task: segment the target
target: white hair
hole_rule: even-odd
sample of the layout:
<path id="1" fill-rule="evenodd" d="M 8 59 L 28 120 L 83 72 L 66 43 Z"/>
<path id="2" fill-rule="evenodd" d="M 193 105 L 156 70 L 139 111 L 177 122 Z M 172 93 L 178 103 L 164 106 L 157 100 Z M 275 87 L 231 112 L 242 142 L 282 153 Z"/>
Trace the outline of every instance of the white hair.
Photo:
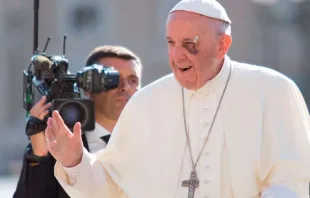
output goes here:
<path id="1" fill-rule="evenodd" d="M 225 22 L 221 22 L 221 26 L 220 24 L 221 28 L 220 33 L 223 34 L 231 35 L 231 25 L 229 23 Z"/>
<path id="2" fill-rule="evenodd" d="M 231 25 L 227 22 L 220 20 L 213 20 L 214 25 L 216 33 L 219 35 L 224 35 L 222 34 L 231 35 Z"/>

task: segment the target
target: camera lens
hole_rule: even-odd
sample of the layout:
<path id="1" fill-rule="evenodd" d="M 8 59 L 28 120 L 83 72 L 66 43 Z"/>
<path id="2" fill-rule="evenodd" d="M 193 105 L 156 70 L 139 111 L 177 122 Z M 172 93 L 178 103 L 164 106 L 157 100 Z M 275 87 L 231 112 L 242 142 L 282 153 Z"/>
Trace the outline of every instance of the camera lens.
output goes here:
<path id="1" fill-rule="evenodd" d="M 69 101 L 71 102 L 64 103 L 59 110 L 59 112 L 67 126 L 71 128 L 73 127 L 76 122 L 80 122 L 82 124 L 82 126 L 86 119 L 87 111 L 83 105 L 83 104 L 73 101 Z"/>

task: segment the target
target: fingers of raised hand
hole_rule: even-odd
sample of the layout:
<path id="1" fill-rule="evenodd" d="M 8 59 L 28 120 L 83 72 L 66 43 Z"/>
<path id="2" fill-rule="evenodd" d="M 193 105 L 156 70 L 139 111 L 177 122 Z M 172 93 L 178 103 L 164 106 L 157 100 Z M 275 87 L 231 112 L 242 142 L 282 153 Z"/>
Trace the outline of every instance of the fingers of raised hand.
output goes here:
<path id="1" fill-rule="evenodd" d="M 48 115 L 49 111 L 50 106 L 51 108 L 51 103 L 49 103 L 45 104 L 46 100 L 46 98 L 47 97 L 43 96 L 40 101 L 35 104 L 30 111 L 30 115 L 39 119 L 43 120 L 46 115 Z"/>
<path id="2" fill-rule="evenodd" d="M 41 120 L 45 120 L 43 119 L 49 114 L 49 110 L 46 110 L 44 111 L 40 114 L 38 118 Z"/>
<path id="3" fill-rule="evenodd" d="M 50 117 L 48 120 L 48 125 L 46 129 L 45 130 L 45 139 L 47 143 L 50 143 L 55 141 L 56 140 L 55 138 L 55 134 L 51 125 L 53 121 Z"/>
<path id="4" fill-rule="evenodd" d="M 73 130 L 73 137 L 75 138 L 72 138 L 78 142 L 82 142 L 81 133 L 81 124 L 82 123 L 79 122 L 75 123 Z"/>
<path id="5" fill-rule="evenodd" d="M 45 103 L 46 101 L 46 96 L 44 96 L 31 108 L 34 109 L 38 109 L 42 107 Z"/>
<path id="6" fill-rule="evenodd" d="M 42 112 L 49 109 L 51 107 L 52 103 L 47 103 L 43 105 L 39 108 L 41 112 Z"/>
<path id="7" fill-rule="evenodd" d="M 56 110 L 54 111 L 53 111 L 52 115 L 55 122 L 55 124 L 56 122 L 58 126 L 64 127 L 65 125 L 65 124 L 58 111 Z"/>
<path id="8" fill-rule="evenodd" d="M 57 158 L 57 155 L 59 158 L 59 152 L 62 152 L 66 150 L 70 144 L 69 144 L 72 138 L 72 134 L 71 132 L 66 126 L 61 117 L 57 111 L 54 111 L 51 118 L 50 116 L 47 121 L 47 127 L 45 131 L 45 140 L 46 138 L 48 148 L 50 152 L 53 156 Z"/>
<path id="9" fill-rule="evenodd" d="M 55 136 L 56 141 L 60 141 L 58 140 L 64 141 L 71 137 L 72 135 L 72 133 L 65 124 L 60 115 L 58 111 L 56 110 L 52 112 L 52 117 L 49 118 L 47 123 L 51 128 Z"/>
<path id="10" fill-rule="evenodd" d="M 59 130 L 59 126 L 57 126 L 57 124 L 53 118 L 51 117 L 49 117 L 47 121 L 47 127 L 45 131 L 45 136 L 46 142 L 57 142 L 57 140 L 61 139 L 62 133 L 62 132 L 63 131 Z"/>
<path id="11" fill-rule="evenodd" d="M 47 147 L 49 152 L 55 157 L 57 157 L 53 155 L 58 151 L 56 150 L 60 150 L 57 147 L 57 143 L 55 134 L 54 134 L 51 126 L 47 126 L 47 128 L 45 130 L 45 139 L 47 143 Z"/>
<path id="12" fill-rule="evenodd" d="M 49 126 L 48 126 L 45 131 L 45 136 L 46 142 L 51 142 L 55 141 L 55 135 L 54 135 L 51 127 Z"/>

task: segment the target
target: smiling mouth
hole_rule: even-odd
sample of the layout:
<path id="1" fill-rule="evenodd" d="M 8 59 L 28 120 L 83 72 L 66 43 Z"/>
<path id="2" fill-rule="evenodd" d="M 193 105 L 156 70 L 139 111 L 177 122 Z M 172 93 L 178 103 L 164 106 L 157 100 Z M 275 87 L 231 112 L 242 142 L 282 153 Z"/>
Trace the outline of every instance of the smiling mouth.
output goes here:
<path id="1" fill-rule="evenodd" d="M 192 66 L 186 66 L 188 67 L 180 68 L 179 69 L 183 72 L 184 72 L 192 68 Z"/>

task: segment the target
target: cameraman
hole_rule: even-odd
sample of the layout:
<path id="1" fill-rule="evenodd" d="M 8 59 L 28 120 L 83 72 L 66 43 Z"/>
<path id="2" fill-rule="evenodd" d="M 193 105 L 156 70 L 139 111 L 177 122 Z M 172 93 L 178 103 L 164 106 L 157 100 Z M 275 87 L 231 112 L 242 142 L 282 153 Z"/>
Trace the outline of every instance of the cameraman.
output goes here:
<path id="1" fill-rule="evenodd" d="M 89 98 L 93 99 L 95 106 L 95 115 L 96 123 L 95 130 L 90 132 L 83 133 L 83 145 L 91 152 L 95 152 L 106 147 L 111 133 L 124 107 L 133 94 L 140 88 L 142 65 L 138 56 L 126 48 L 119 46 L 101 46 L 96 48 L 90 53 L 86 62 L 87 66 L 97 63 L 106 66 L 112 66 L 120 73 L 120 79 L 118 88 L 97 94 L 85 93 Z M 58 183 L 54 176 L 54 168 L 55 160 L 49 155 L 44 134 L 44 129 L 40 133 L 30 136 L 31 143 L 27 146 L 25 154 L 23 166 L 17 187 L 13 197 L 16 198 L 65 198 L 69 197 Z M 46 103 L 46 99 L 44 96 L 40 101 L 36 103 L 30 111 L 30 115 L 38 119 L 43 120 L 45 116 L 49 114 L 50 103 Z"/>

